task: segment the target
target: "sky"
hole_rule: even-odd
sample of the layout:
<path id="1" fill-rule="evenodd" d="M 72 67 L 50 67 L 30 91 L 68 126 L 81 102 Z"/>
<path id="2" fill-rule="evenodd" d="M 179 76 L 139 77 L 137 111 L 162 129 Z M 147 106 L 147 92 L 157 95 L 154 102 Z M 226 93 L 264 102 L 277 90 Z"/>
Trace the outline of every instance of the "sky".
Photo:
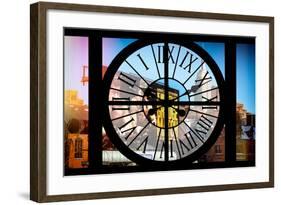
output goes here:
<path id="1" fill-rule="evenodd" d="M 237 46 L 236 53 L 237 57 L 236 60 L 237 90 L 237 100 L 238 102 L 242 102 L 246 108 L 248 112 L 255 113 L 255 46 L 252 44 L 238 44 Z"/>
<path id="2" fill-rule="evenodd" d="M 119 52 L 127 46 L 137 40 L 135 39 L 127 39 L 109 38 L 103 38 L 103 60 L 103 65 L 107 66 L 108 67 L 111 62 Z"/>
<path id="3" fill-rule="evenodd" d="M 78 90 L 78 97 L 82 99 L 83 99 L 85 104 L 88 104 L 88 87 L 86 83 L 83 87 L 83 84 L 81 82 L 83 68 L 82 70 L 83 65 L 88 65 L 88 37 L 65 36 L 64 39 L 64 82 L 65 90 L 69 90 L 70 89 L 74 90 Z"/>
<path id="4" fill-rule="evenodd" d="M 138 72 L 146 79 L 153 81 L 158 79 L 158 75 L 157 70 L 153 56 L 153 53 L 150 45 L 138 50 L 130 56 L 128 57 L 128 61 L 133 67 L 138 68 Z M 109 66 L 111 62 L 118 53 L 124 48 L 136 40 L 137 39 L 123 39 L 107 38 L 103 38 L 103 65 Z M 224 77 L 224 63 L 224 56 L 219 55 L 217 54 L 224 53 L 224 44 L 220 43 L 196 42 L 206 50 L 214 54 L 214 56 L 212 56 L 220 68 Z M 175 79 L 179 80 L 180 82 L 184 82 L 186 79 L 186 74 L 187 70 L 185 70 L 179 66 L 186 53 L 186 51 L 191 52 L 191 51 L 183 47 L 180 48 L 179 45 L 173 44 L 169 44 L 170 47 L 174 46 L 172 53 L 173 59 L 176 60 L 178 52 L 180 51 L 179 59 L 176 70 Z M 169 86 L 174 88 L 178 90 L 180 94 L 184 92 L 184 88 L 180 84 L 173 80 L 169 80 Z M 135 72 L 125 63 L 120 65 L 119 71 L 135 74 Z M 191 88 L 195 83 L 197 75 L 196 74 L 185 84 L 186 88 Z M 148 70 L 140 63 L 140 59 L 136 55 L 141 54 L 142 58 L 145 59 L 146 64 L 151 68 Z M 171 77 L 175 68 L 175 63 L 169 63 L 169 76 Z M 164 64 L 158 64 L 160 75 L 162 78 L 164 75 Z M 157 51 L 158 46 L 165 45 L 160 43 L 158 44 L 153 44 L 154 51 L 157 59 L 158 49 Z M 201 59 L 197 54 L 193 53 L 195 57 L 196 55 L 200 59 L 196 61 L 194 67 L 198 67 L 202 63 Z M 212 81 L 213 84 L 209 86 L 217 86 L 216 81 Z M 187 100 L 185 95 L 178 100 Z M 205 64 L 205 68 L 210 71 L 210 68 Z M 208 72 L 210 76 L 214 77 L 211 72 Z M 190 59 L 188 55 L 187 60 Z M 184 63 L 187 64 L 187 62 Z"/>
<path id="5" fill-rule="evenodd" d="M 82 65 L 88 65 L 88 37 L 73 37 L 67 36 L 65 39 L 65 89 L 74 89 L 79 91 L 79 97 L 83 99 L 87 105 L 88 99 L 88 93 L 87 86 L 83 86 L 81 82 L 82 74 Z M 237 102 L 243 103 L 248 112 L 255 113 L 255 46 L 251 44 L 238 44 L 237 49 Z M 127 46 L 137 39 L 103 38 L 103 65 L 108 66 L 118 53 Z M 225 75 L 224 43 L 208 42 L 195 42 L 208 52 L 215 61 L 219 67 L 223 76 Z M 148 73 L 148 77 L 153 76 L 152 73 Z"/>
<path id="6" fill-rule="evenodd" d="M 224 78 L 225 76 L 225 55 L 224 57 L 225 48 L 223 43 L 209 42 L 195 42 L 199 45 L 206 51 L 209 53 L 216 63 L 220 69 L 223 76 Z"/>

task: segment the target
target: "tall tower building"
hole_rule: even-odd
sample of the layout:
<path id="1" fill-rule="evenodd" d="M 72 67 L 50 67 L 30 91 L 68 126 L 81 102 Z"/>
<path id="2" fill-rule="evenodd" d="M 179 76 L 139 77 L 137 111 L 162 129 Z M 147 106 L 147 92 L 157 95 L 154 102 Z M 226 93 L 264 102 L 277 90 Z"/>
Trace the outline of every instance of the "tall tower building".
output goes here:
<path id="1" fill-rule="evenodd" d="M 208 81 L 212 80 L 207 78 L 210 78 L 210 75 L 207 70 L 205 64 L 203 64 L 199 70 L 197 74 L 195 82 L 195 86 L 199 86 L 201 87 L 199 87 L 195 92 L 195 93 L 199 93 L 204 91 L 207 90 L 211 89 L 211 83 L 209 82 Z M 211 92 L 207 92 L 205 93 L 199 94 L 195 96 L 194 97 L 194 101 L 201 101 L 203 100 L 202 96 L 204 96 L 206 98 L 211 98 Z M 205 77 L 206 80 L 202 81 Z M 202 83 L 202 85 L 201 86 L 200 85 Z M 203 63 L 202 61 L 201 63 Z"/>

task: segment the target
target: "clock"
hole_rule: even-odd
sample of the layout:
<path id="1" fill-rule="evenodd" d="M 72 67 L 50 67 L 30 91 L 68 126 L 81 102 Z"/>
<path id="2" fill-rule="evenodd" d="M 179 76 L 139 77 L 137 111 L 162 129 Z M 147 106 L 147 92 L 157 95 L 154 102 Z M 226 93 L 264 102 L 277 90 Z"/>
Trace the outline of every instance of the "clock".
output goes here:
<path id="1" fill-rule="evenodd" d="M 180 39 L 167 39 L 162 40 L 152 39 L 142 39 L 134 42 L 125 48 L 116 56 L 108 67 L 104 77 L 104 127 L 114 145 L 125 156 L 137 164 L 145 167 L 164 166 L 187 166 L 191 163 L 196 163 L 199 158 L 210 149 L 221 133 L 224 126 L 224 104 L 225 99 L 224 92 L 224 78 L 217 64 L 204 49 L 204 45 L 200 45 L 194 42 Z"/>

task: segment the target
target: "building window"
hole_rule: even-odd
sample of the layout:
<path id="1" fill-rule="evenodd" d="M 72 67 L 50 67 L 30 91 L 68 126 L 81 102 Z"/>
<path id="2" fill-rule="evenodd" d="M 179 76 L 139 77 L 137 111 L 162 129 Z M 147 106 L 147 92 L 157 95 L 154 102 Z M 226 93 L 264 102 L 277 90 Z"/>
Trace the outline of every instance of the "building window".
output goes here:
<path id="1" fill-rule="evenodd" d="M 222 153 L 221 146 L 220 145 L 216 145 L 215 148 L 215 153 L 218 153 L 216 154 L 221 153 Z"/>
<path id="2" fill-rule="evenodd" d="M 82 139 L 81 138 L 77 138 L 75 141 L 75 156 L 73 157 L 78 158 L 82 158 Z"/>

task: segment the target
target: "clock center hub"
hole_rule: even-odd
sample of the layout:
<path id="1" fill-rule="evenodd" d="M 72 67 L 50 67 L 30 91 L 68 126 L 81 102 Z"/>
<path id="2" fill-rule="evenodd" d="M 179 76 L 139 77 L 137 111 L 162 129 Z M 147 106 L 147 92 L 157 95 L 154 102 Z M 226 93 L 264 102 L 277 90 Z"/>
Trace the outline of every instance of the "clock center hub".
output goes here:
<path id="1" fill-rule="evenodd" d="M 183 105 L 178 102 L 184 101 L 188 103 L 189 99 L 185 87 L 178 81 L 169 77 L 168 82 L 166 86 L 163 78 L 155 81 L 151 83 L 144 93 L 143 100 L 145 102 L 143 106 L 144 113 L 147 119 L 155 126 L 161 128 L 165 129 L 165 112 L 168 112 L 168 128 L 172 128 L 178 126 L 186 117 L 189 111 L 189 105 Z M 167 98 L 165 94 L 165 89 L 169 90 L 168 91 Z"/>

